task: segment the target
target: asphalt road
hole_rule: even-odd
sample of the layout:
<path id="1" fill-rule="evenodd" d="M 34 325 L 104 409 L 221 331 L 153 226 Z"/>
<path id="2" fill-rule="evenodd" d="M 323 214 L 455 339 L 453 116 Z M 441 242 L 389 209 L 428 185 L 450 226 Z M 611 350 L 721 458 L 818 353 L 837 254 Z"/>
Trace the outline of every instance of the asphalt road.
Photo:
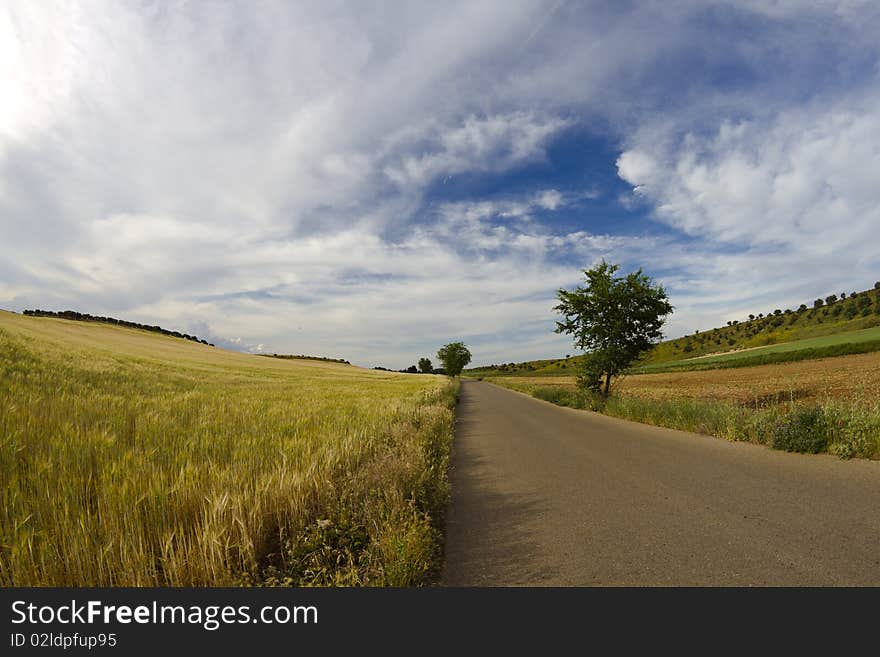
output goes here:
<path id="1" fill-rule="evenodd" d="M 751 445 L 644 425 L 552 405 L 484 382 L 463 381 L 451 475 L 453 498 L 447 521 L 446 558 L 442 583 L 452 586 L 577 585 L 880 585 L 880 462 L 860 460 L 842 461 L 833 456 L 789 454 Z"/>

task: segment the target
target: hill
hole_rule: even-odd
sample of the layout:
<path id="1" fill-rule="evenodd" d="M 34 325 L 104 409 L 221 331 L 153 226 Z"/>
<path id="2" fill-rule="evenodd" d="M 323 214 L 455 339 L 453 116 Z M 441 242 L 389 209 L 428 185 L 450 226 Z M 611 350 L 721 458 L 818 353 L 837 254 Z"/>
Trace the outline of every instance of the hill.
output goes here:
<path id="1" fill-rule="evenodd" d="M 95 322 L 120 326 L 159 333 L 165 335 L 202 343 L 213 347 L 214 345 L 203 339 L 198 338 L 197 336 L 163 328 L 157 325 L 147 325 L 105 316 L 96 316 L 71 310 L 67 310 L 58 312 L 38 309 L 32 310 L 25 309 L 22 314 L 26 316 L 39 317 L 50 317 L 75 321 Z"/>
<path id="2" fill-rule="evenodd" d="M 447 499 L 446 467 L 453 430 L 454 391 L 446 378 L 377 372 L 343 364 L 301 359 L 259 358 L 173 337 L 111 324 L 25 316 L 0 311 L 0 502 L 0 586 L 168 586 L 270 584 L 412 585 L 430 581 L 438 569 L 439 524 Z"/>
<path id="3" fill-rule="evenodd" d="M 766 314 L 761 313 L 730 322 L 725 326 L 661 342 L 633 369 L 634 373 L 747 366 L 880 350 L 880 281 L 872 289 L 849 294 L 831 295 L 795 309 L 775 309 Z M 493 365 L 466 370 L 466 374 L 474 376 L 566 376 L 575 373 L 582 356 L 569 356 L 562 358 Z"/>

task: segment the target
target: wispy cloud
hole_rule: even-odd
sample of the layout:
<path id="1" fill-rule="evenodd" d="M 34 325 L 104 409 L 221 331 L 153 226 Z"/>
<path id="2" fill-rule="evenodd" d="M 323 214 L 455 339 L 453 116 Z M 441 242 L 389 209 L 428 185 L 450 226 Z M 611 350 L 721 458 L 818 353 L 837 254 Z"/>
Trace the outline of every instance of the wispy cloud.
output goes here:
<path id="1" fill-rule="evenodd" d="M 670 333 L 710 326 L 730 314 L 801 301 L 828 286 L 854 288 L 880 277 L 874 245 L 878 228 L 880 7 L 870 2 L 718 2 L 642 4 L 638 6 L 526 3 L 403 4 L 383 10 L 356 4 L 118 3 L 6 2 L 0 15 L 0 306 L 69 307 L 194 330 L 231 347 L 339 355 L 366 364 L 404 365 L 454 336 L 471 341 L 481 362 L 566 353 L 568 341 L 552 334 L 554 290 L 577 283 L 580 268 L 603 256 L 647 269 L 668 284 L 677 308 Z M 612 156 L 572 148 L 576 132 L 584 130 L 611 145 Z M 632 191 L 621 195 L 593 174 L 602 156 Z M 603 202 L 634 218 L 625 228 L 593 220 Z M 538 184 L 528 177 L 534 170 L 548 173 Z"/>

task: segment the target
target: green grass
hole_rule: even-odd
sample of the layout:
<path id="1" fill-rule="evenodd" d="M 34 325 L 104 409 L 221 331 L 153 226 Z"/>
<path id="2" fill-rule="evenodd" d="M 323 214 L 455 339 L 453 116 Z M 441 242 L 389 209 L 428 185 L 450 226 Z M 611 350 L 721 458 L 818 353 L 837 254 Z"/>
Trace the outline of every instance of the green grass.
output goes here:
<path id="1" fill-rule="evenodd" d="M 800 340 L 737 352 L 639 366 L 630 370 L 634 374 L 679 371 L 693 371 L 735 367 L 742 367 L 762 365 L 880 351 L 880 327 L 866 329 Z"/>
<path id="2" fill-rule="evenodd" d="M 454 424 L 455 389 L 445 377 L 399 375 L 322 362 L 257 358 L 132 329 L 54 319 L 24 317 L 0 312 L 0 471 L 5 479 L 0 494 L 0 586 L 180 586 L 266 584 L 329 585 L 409 585 L 429 583 L 437 574 L 443 513 L 448 496 L 447 465 Z"/>
<path id="3" fill-rule="evenodd" d="M 808 405 L 797 402 L 767 403 L 755 407 L 727 402 L 686 399 L 647 399 L 635 396 L 613 395 L 606 400 L 575 389 L 522 383 L 507 378 L 496 380 L 498 384 L 562 406 L 596 411 L 612 416 L 658 426 L 720 437 L 733 441 L 746 441 L 788 451 L 816 453 L 826 451 L 844 458 L 861 457 L 880 458 L 880 400 L 859 400 L 849 403 L 831 401 Z"/>

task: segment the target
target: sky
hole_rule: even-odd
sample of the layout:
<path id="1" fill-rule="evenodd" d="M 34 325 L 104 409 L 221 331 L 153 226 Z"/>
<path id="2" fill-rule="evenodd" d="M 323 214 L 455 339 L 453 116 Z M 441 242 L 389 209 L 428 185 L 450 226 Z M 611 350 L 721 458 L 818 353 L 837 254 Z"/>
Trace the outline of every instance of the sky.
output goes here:
<path id="1" fill-rule="evenodd" d="M 873 0 L 502 2 L 66 2 L 7 0 L 0 5 L 0 309 L 72 309 L 187 331 L 233 350 L 338 356 L 364 366 L 406 367 L 454 339 L 467 342 L 477 365 L 575 354 L 570 337 L 554 334 L 556 290 L 580 284 L 584 270 L 604 258 L 629 271 L 639 268 L 665 286 L 675 310 L 664 331 L 669 338 L 829 294 L 869 288 L 880 276 L 880 6 Z"/>

